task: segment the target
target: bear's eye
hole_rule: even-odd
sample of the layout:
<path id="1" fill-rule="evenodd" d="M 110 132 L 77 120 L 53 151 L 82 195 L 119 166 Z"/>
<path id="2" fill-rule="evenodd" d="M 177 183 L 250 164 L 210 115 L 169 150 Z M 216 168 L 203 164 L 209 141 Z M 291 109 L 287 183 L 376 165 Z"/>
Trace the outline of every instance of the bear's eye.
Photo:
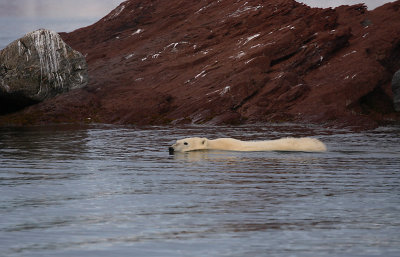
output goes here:
<path id="1" fill-rule="evenodd" d="M 184 142 L 184 145 L 188 145 L 188 143 L 186 142 Z"/>

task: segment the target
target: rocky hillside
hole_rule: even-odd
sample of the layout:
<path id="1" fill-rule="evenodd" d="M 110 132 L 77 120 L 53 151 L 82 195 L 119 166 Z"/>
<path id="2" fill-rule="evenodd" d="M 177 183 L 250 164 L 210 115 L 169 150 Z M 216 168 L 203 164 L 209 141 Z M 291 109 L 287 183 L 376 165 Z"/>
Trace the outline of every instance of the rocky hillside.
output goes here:
<path id="1" fill-rule="evenodd" d="M 1 123 L 98 122 L 125 124 L 206 123 L 210 124 L 295 121 L 357 125 L 368 127 L 400 120 L 400 115 L 393 109 L 393 95 L 390 85 L 393 75 L 400 67 L 400 1 L 393 2 L 369 12 L 364 5 L 342 6 L 335 9 L 322 9 L 312 8 L 292 0 L 245 1 L 235 0 L 170 1 L 154 0 L 129 0 L 124 2 L 104 18 L 91 26 L 61 35 L 68 44 L 85 55 L 88 63 L 90 81 L 88 87 L 69 92 L 14 114 L 1 117 Z"/>

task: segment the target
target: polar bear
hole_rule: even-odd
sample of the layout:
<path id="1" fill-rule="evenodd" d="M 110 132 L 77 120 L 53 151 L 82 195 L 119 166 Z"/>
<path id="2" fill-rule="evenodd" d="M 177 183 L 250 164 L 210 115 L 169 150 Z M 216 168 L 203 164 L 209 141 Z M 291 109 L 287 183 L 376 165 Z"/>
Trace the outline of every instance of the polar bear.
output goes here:
<path id="1" fill-rule="evenodd" d="M 199 150 L 217 150 L 240 151 L 292 151 L 315 152 L 325 152 L 327 149 L 324 143 L 317 139 L 308 137 L 296 138 L 290 137 L 273 140 L 261 141 L 243 141 L 231 138 L 220 138 L 212 140 L 205 138 L 194 137 L 178 140 L 168 149 L 171 154 L 175 152 L 183 152 Z"/>

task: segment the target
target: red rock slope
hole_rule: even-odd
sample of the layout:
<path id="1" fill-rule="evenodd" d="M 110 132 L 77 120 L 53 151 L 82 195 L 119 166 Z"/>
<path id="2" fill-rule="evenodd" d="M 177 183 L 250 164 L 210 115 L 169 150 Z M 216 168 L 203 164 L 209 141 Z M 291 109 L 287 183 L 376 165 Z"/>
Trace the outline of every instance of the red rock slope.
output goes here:
<path id="1" fill-rule="evenodd" d="M 24 123 L 77 122 L 88 121 L 125 124 L 200 123 L 220 124 L 224 123 L 300 121 L 309 122 L 332 122 L 336 124 L 370 126 L 400 120 L 399 114 L 394 112 L 390 84 L 394 72 L 400 69 L 400 0 L 369 12 L 364 5 L 344 6 L 334 9 L 317 9 L 289 0 L 248 1 L 220 0 L 187 1 L 182 0 L 127 0 L 97 23 L 61 36 L 73 47 L 88 57 L 90 83 L 86 89 L 73 91 L 8 117 L 7 121 Z"/>

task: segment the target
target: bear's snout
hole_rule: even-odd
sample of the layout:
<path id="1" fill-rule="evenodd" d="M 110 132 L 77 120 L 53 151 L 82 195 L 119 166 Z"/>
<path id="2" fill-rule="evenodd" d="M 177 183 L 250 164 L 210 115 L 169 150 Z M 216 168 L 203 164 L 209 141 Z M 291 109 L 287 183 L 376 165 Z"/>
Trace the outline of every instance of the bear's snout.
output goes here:
<path id="1" fill-rule="evenodd" d="M 169 154 L 174 154 L 174 148 L 173 147 L 169 147 L 168 151 L 169 149 Z"/>

